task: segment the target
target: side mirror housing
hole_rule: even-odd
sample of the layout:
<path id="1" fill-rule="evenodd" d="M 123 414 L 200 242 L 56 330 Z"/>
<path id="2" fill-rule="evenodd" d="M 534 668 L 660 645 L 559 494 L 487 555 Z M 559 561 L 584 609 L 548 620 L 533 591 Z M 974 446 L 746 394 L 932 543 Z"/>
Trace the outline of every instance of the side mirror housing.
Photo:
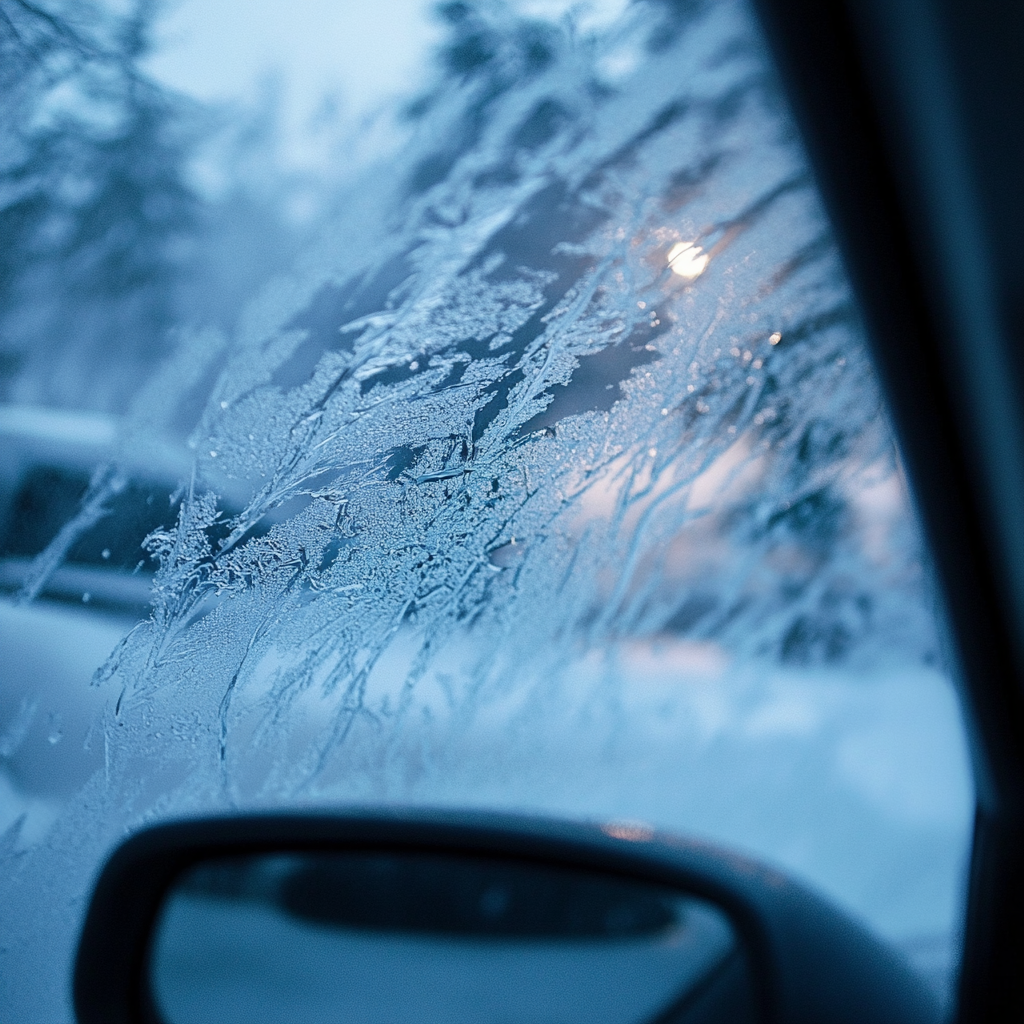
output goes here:
<path id="1" fill-rule="evenodd" d="M 81 935 L 74 972 L 74 1004 L 81 1024 L 246 1020 L 388 1019 L 465 1021 L 489 1019 L 488 999 L 526 1021 L 558 1020 L 683 1022 L 935 1022 L 940 1014 L 928 991 L 898 956 L 822 899 L 769 868 L 701 843 L 663 836 L 635 825 L 592 826 L 512 816 L 398 811 L 390 813 L 270 814 L 178 821 L 139 831 L 114 852 L 98 879 Z"/>

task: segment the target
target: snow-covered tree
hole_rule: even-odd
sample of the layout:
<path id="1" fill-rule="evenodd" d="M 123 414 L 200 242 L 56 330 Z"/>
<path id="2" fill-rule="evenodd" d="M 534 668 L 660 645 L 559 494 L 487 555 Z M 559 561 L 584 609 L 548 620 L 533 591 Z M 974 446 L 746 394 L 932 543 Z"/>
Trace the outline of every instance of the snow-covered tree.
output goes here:
<path id="1" fill-rule="evenodd" d="M 156 9 L 153 0 L 137 0 L 125 15 L 97 4 L 11 0 L 0 9 L 0 152 L 0 398 L 115 410 L 166 343 L 166 332 L 178 313 L 180 291 L 201 217 L 201 202 L 188 182 L 187 165 L 198 122 L 187 104 L 150 81 L 140 69 Z"/>

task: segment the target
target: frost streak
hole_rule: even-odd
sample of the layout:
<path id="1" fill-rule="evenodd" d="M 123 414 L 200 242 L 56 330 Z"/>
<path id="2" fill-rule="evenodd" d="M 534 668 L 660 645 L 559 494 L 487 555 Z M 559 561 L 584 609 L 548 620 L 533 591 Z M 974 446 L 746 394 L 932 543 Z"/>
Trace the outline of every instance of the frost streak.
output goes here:
<path id="1" fill-rule="evenodd" d="M 465 725 L 475 716 L 512 713 L 587 653 L 632 638 L 684 635 L 744 656 L 807 662 L 886 656 L 913 636 L 916 657 L 934 646 L 922 598 L 916 541 L 867 544 L 852 496 L 873 480 L 896 482 L 891 444 L 845 283 L 790 127 L 765 81 L 746 20 L 730 3 L 663 24 L 655 6 L 639 6 L 617 30 L 594 42 L 519 21 L 497 5 L 476 16 L 494 51 L 489 59 L 430 97 L 409 153 L 355 189 L 317 251 L 251 308 L 192 439 L 196 469 L 174 525 L 150 535 L 145 545 L 158 562 L 152 620 L 132 633 L 103 672 L 125 687 L 117 718 L 135 731 L 131 758 L 156 749 L 151 723 L 166 718 L 229 796 L 294 794 L 328 784 L 355 729 L 365 730 L 385 751 L 427 714 Z M 222 481 L 249 489 L 241 512 L 224 512 Z M 641 54 L 632 72 L 612 77 L 627 52 Z"/>

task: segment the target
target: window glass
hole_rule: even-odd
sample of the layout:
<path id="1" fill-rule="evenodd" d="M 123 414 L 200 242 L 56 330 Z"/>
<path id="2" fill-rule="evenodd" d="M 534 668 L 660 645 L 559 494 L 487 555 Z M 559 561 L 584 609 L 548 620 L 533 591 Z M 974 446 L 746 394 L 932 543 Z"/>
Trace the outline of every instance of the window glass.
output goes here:
<path id="1" fill-rule="evenodd" d="M 741 2 L 649 2 L 574 9 L 555 4 L 443 3 L 429 19 L 416 4 L 378 5 L 371 32 L 361 5 L 294 7 L 282 59 L 359 18 L 347 59 L 394 31 L 403 63 L 357 99 L 295 114 L 271 85 L 247 104 L 226 105 L 197 56 L 195 95 L 187 95 L 189 61 L 146 49 L 158 23 L 153 5 L 13 7 L 17 31 L 1 26 L 6 94 L 0 211 L 5 227 L 0 350 L 0 683 L 1 1005 L 11 1019 L 70 1017 L 67 976 L 85 898 L 100 863 L 126 831 L 160 818 L 239 808 L 413 804 L 520 810 L 600 821 L 639 837 L 656 828 L 705 838 L 768 860 L 820 890 L 904 952 L 942 993 L 953 965 L 974 796 L 924 550 L 853 300 L 799 142 L 750 12 Z M 223 30 L 222 13 L 195 17 L 199 40 Z M 431 55 L 428 70 L 414 73 L 417 47 Z"/>

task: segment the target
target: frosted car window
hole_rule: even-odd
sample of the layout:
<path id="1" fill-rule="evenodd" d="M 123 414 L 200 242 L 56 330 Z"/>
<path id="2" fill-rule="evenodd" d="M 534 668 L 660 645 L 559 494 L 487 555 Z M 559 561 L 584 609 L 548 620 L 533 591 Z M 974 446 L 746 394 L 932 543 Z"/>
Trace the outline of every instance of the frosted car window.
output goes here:
<path id="1" fill-rule="evenodd" d="M 27 839 L 9 830 L 4 904 L 19 908 L 9 964 L 49 947 L 56 1008 L 85 888 L 104 853 L 132 826 L 158 817 L 245 806 L 416 803 L 518 808 L 607 820 L 626 837 L 642 838 L 653 825 L 707 836 L 765 857 L 810 880 L 910 952 L 941 986 L 948 971 L 972 801 L 956 704 L 944 672 L 922 548 L 848 286 L 788 114 L 782 107 L 749 13 L 740 4 L 640 4 L 596 37 L 495 6 L 450 5 L 437 82 L 407 112 L 407 148 L 345 192 L 320 240 L 251 303 L 233 336 L 191 331 L 138 395 L 74 514 L 17 577 L 23 607 L 3 606 L 13 624 L 69 586 L 69 556 L 138 479 L 203 381 L 213 381 L 172 486 L 160 492 L 165 521 L 133 541 L 152 581 L 151 606 L 94 672 L 104 707 L 83 741 L 95 752 L 94 771 Z M 29 711 L 9 716 L 12 756 Z M 28 992 L 8 979 L 11 1007 Z"/>

